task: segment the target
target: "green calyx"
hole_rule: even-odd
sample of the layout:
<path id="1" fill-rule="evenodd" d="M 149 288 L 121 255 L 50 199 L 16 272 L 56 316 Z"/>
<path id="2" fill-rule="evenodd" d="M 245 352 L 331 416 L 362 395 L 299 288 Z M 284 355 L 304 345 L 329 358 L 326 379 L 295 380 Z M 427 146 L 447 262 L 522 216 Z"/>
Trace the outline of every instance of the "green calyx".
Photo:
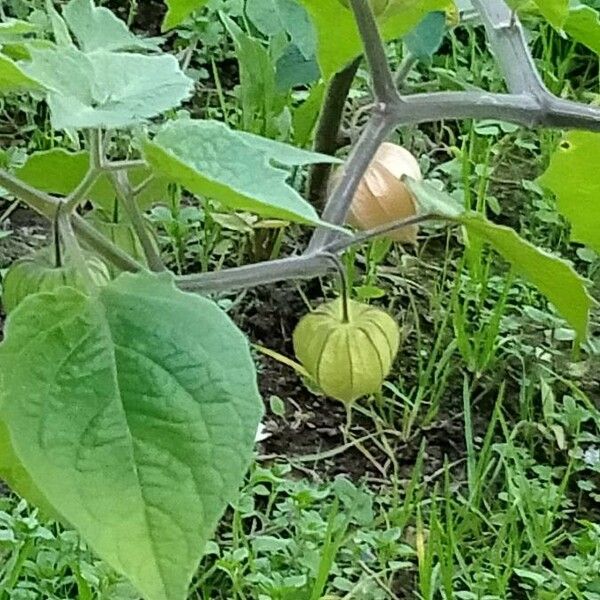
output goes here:
<path id="1" fill-rule="evenodd" d="M 33 294 L 53 291 L 61 287 L 72 287 L 83 291 L 87 289 L 85 278 L 74 265 L 70 264 L 55 265 L 55 248 L 45 248 L 40 251 L 17 261 L 8 269 L 3 281 L 2 303 L 7 314 L 11 313 L 25 298 Z M 102 286 L 110 281 L 110 274 L 106 265 L 101 259 L 93 255 L 86 255 L 86 264 L 92 280 L 97 285 Z"/>
<path id="2" fill-rule="evenodd" d="M 362 396 L 377 392 L 390 371 L 394 359 L 399 349 L 400 333 L 397 323 L 384 311 L 356 301 L 348 300 L 348 321 L 344 322 L 343 301 L 339 299 L 323 305 L 301 319 L 293 334 L 293 340 L 296 356 L 324 393 L 345 403 L 350 403 Z"/>

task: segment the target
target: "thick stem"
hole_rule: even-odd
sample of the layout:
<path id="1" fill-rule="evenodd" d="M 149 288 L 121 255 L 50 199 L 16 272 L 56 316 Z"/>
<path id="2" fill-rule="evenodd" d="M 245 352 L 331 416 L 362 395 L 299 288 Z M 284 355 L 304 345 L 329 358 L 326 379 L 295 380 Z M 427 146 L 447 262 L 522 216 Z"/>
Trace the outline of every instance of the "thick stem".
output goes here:
<path id="1" fill-rule="evenodd" d="M 64 201 L 65 208 L 69 213 L 73 213 L 86 198 L 100 176 L 102 171 L 103 153 L 103 138 L 100 130 L 91 130 L 89 135 L 90 159 L 88 171 L 80 183 Z"/>
<path id="2" fill-rule="evenodd" d="M 154 272 L 162 272 L 166 269 L 157 249 L 151 238 L 150 234 L 141 212 L 134 198 L 133 191 L 130 185 L 126 172 L 123 171 L 112 174 L 111 179 L 115 190 L 119 199 L 126 211 L 140 241 L 150 269 Z"/>
<path id="3" fill-rule="evenodd" d="M 374 14 L 367 0 L 349 0 L 354 13 L 372 78 L 373 90 L 377 102 L 384 106 L 397 101 L 399 96 L 386 55 L 385 47 L 380 34 Z"/>
<path id="4" fill-rule="evenodd" d="M 341 239 L 335 239 L 318 251 L 300 256 L 292 257 L 229 269 L 221 272 L 213 272 L 184 276 L 177 278 L 178 286 L 184 290 L 202 293 L 211 293 L 227 291 L 294 279 L 306 279 L 325 274 L 331 270 L 332 264 L 331 256 L 339 254 L 356 244 L 363 243 L 387 233 L 438 217 L 434 215 L 417 215 L 378 227 L 374 229 Z"/>
<path id="5" fill-rule="evenodd" d="M 358 58 L 333 77 L 329 85 L 317 126 L 315 136 L 314 151 L 324 154 L 334 155 L 338 149 L 339 139 L 339 133 L 341 128 L 346 101 L 362 58 Z M 313 205 L 321 208 L 324 204 L 327 188 L 327 183 L 331 170 L 331 165 L 327 163 L 318 163 L 313 166 L 310 177 L 308 196 Z"/>
<path id="6" fill-rule="evenodd" d="M 512 10 L 503 0 L 472 0 L 473 5 L 479 13 L 484 24 L 489 42 L 506 80 L 509 91 L 514 94 L 527 93 L 539 99 L 549 94 L 537 70 L 529 49 L 521 23 Z"/>
<path id="7" fill-rule="evenodd" d="M 59 200 L 32 187 L 19 179 L 4 169 L 0 169 L 0 186 L 24 202 L 41 215 L 46 216 L 49 220 L 54 218 Z"/>
<path id="8" fill-rule="evenodd" d="M 84 219 L 77 215 L 73 215 L 72 220 L 73 227 L 79 237 L 94 250 L 105 259 L 121 270 L 131 272 L 138 272 L 144 270 L 144 267 L 127 254 L 121 250 L 110 240 Z"/>
<path id="9" fill-rule="evenodd" d="M 394 126 L 419 124 L 438 120 L 455 119 L 497 119 L 529 127 L 541 126 L 558 128 L 581 129 L 592 131 L 600 131 L 600 108 L 550 96 L 541 104 L 529 94 L 508 94 L 490 93 L 482 90 L 476 91 L 439 92 L 404 96 L 401 104 L 392 106 L 389 111 L 393 114 Z"/>
<path id="10" fill-rule="evenodd" d="M 85 285 L 90 291 L 95 289 L 96 285 L 91 275 L 83 252 L 79 244 L 71 223 L 71 216 L 65 204 L 61 203 L 58 208 L 57 222 L 61 237 L 65 246 L 65 250 L 69 260 L 71 260 L 75 266 Z"/>

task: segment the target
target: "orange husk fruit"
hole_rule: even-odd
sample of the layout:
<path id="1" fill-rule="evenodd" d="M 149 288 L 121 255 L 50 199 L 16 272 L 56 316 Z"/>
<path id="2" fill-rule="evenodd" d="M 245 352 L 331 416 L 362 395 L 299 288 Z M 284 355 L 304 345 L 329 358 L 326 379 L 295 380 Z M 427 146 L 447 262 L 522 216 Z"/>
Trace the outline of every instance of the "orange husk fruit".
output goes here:
<path id="1" fill-rule="evenodd" d="M 380 146 L 359 184 L 354 196 L 347 218 L 347 223 L 360 230 L 369 230 L 389 223 L 417 215 L 417 206 L 415 198 L 402 180 L 405 175 L 418 181 L 423 179 L 420 167 L 415 157 L 406 149 L 398 145 L 386 142 Z M 417 244 L 418 225 L 411 225 L 385 235 L 396 242 Z M 343 169 L 339 168 L 333 175 L 330 184 L 331 188 L 337 184 L 343 173 Z"/>

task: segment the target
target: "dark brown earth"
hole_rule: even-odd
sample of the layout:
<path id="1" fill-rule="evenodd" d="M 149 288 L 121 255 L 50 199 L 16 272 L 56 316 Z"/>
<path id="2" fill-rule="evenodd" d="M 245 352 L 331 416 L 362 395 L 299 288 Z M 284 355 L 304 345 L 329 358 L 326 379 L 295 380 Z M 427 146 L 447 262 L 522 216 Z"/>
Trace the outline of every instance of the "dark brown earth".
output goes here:
<path id="1" fill-rule="evenodd" d="M 267 413 L 265 425 L 270 436 L 262 445 L 261 455 L 267 460 L 285 459 L 305 472 L 328 477 L 338 474 L 346 474 L 356 479 L 366 476 L 375 483 L 387 481 L 392 467 L 388 456 L 373 443 L 365 442 L 364 446 L 382 468 L 383 472 L 366 456 L 354 446 L 344 450 L 343 426 L 346 420 L 345 408 L 340 402 L 312 394 L 292 369 L 268 357 L 259 354 L 259 385 L 267 406 L 272 395 L 285 401 L 287 412 L 284 418 Z M 401 479 L 410 479 L 421 445 L 425 441 L 424 474 L 428 477 L 438 473 L 446 460 L 451 464 L 460 465 L 465 453 L 462 413 L 456 402 L 460 395 L 460 389 L 450 394 L 441 414 L 424 430 L 418 430 L 406 442 L 395 437 L 386 436 L 393 449 L 399 467 Z M 236 321 L 254 342 L 293 359 L 292 332 L 300 316 L 306 313 L 306 309 L 298 293 L 287 284 L 274 286 L 265 286 L 254 292 L 252 300 L 235 317 Z M 355 414 L 349 442 L 374 432 L 377 428 L 370 419 Z M 483 432 L 488 421 L 488 408 L 483 401 L 474 426 Z M 336 451 L 335 454 L 322 460 L 312 460 L 312 455 Z M 315 299 L 314 286 L 305 290 L 309 298 Z M 406 348 L 399 360 L 403 360 L 412 350 Z"/>

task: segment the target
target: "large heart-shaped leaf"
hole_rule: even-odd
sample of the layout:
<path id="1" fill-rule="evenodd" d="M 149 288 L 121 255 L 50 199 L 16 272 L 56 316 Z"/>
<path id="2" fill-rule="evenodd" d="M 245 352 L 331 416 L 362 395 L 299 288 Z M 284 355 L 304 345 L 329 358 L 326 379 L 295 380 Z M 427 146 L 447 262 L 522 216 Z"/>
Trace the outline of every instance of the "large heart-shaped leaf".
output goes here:
<path id="1" fill-rule="evenodd" d="M 23 66 L 24 72 L 50 89 L 47 99 L 51 110 L 52 122 L 55 128 L 117 128 L 139 123 L 178 105 L 191 93 L 194 82 L 183 74 L 176 59 L 168 55 L 149 56 L 100 50 L 87 54 L 71 47 L 58 47 L 49 49 L 31 49 L 31 62 Z"/>
<path id="2" fill-rule="evenodd" d="M 56 148 L 51 150 L 38 152 L 30 155 L 26 162 L 14 172 L 20 179 L 40 190 L 53 194 L 68 196 L 79 184 L 83 179 L 88 171 L 90 159 L 88 151 L 70 152 L 60 148 Z M 108 177 L 103 174 L 89 192 L 87 198 L 93 202 L 95 206 L 103 208 L 107 212 L 112 213 L 116 195 L 113 187 Z M 138 204 L 143 210 L 155 203 L 166 201 L 168 182 L 163 178 L 157 177 L 152 180 L 136 198 Z M 140 184 L 150 176 L 151 170 L 146 167 L 136 167 L 128 172 L 131 184 L 135 186 Z"/>
<path id="3" fill-rule="evenodd" d="M 598 168 L 600 153 L 600 133 L 573 131 L 568 133 L 552 157 L 548 170 L 539 179 L 540 184 L 549 189 L 556 195 L 558 210 L 571 222 L 573 239 L 589 246 L 600 253 L 600 172 Z"/>
<path id="4" fill-rule="evenodd" d="M 10 315 L 0 353 L 0 410 L 16 456 L 37 488 L 105 561 L 129 577 L 146 600 L 184 600 L 196 565 L 228 502 L 234 499 L 250 460 L 262 408 L 248 342 L 226 315 L 212 301 L 176 290 L 170 276 L 122 275 L 92 298 L 70 288 L 29 297 Z"/>
<path id="5" fill-rule="evenodd" d="M 363 51 L 361 41 L 352 11 L 343 5 L 340 0 L 300 0 L 310 15 L 317 32 L 319 62 L 323 76 L 326 80 L 344 67 Z M 452 6 L 451 0 L 391 0 L 378 19 L 382 35 L 387 40 L 399 38 L 414 28 L 429 11 L 442 11 Z"/>
<path id="6" fill-rule="evenodd" d="M 333 158 L 305 151 L 247 133 L 234 132 L 221 122 L 183 119 L 166 123 L 152 141 L 145 142 L 144 151 L 146 158 L 156 171 L 177 182 L 196 194 L 216 199 L 229 208 L 253 212 L 266 216 L 316 224 L 320 222 L 314 208 L 286 183 L 289 174 L 286 170 L 273 166 L 273 162 L 286 165 L 320 162 L 336 162 Z"/>
<path id="7" fill-rule="evenodd" d="M 131 33 L 124 22 L 117 18 L 109 9 L 102 7 L 95 7 L 92 0 L 71 0 L 63 10 L 64 19 L 76 38 L 83 51 L 89 52 L 101 49 L 108 50 L 118 50 L 139 48 L 144 49 L 157 49 L 156 43 L 151 40 L 144 40 Z"/>

